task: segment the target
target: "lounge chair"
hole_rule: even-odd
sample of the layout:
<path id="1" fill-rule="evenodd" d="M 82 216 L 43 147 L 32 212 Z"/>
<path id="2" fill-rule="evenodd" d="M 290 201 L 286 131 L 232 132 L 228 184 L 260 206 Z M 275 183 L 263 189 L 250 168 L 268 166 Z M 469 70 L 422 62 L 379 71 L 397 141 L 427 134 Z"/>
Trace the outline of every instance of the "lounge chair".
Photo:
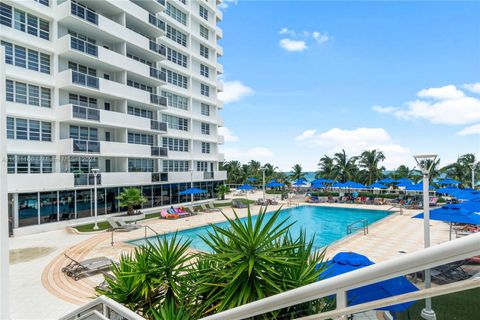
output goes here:
<path id="1" fill-rule="evenodd" d="M 110 259 L 104 256 L 100 257 L 93 258 L 81 261 L 76 260 L 66 254 L 63 254 L 71 261 L 66 267 L 62 268 L 62 272 L 66 273 L 67 276 L 74 278 L 75 281 L 77 281 L 82 277 L 107 270 L 109 270 L 114 262 Z"/>
<path id="2" fill-rule="evenodd" d="M 198 214 L 191 209 L 193 208 L 187 207 L 185 208 L 186 210 L 190 215 L 191 216 L 196 215 Z"/>
<path id="3" fill-rule="evenodd" d="M 463 270 L 462 266 L 469 263 L 469 259 L 465 259 L 467 260 L 462 260 L 440 266 L 431 269 L 432 280 L 436 280 L 439 282 L 447 283 L 469 279 L 470 275 Z"/>
<path id="4" fill-rule="evenodd" d="M 215 211 L 217 210 L 213 210 L 206 207 L 205 204 L 200 204 L 200 206 L 203 211 L 203 212 L 210 213 Z"/>
<path id="5" fill-rule="evenodd" d="M 241 201 L 237 199 L 233 199 L 231 202 L 231 206 L 234 208 L 247 208 L 248 206 L 246 204 Z"/>
<path id="6" fill-rule="evenodd" d="M 262 198 L 258 199 L 255 203 L 256 205 L 260 205 L 263 206 L 267 205 L 267 202 L 262 199 L 264 198 Z"/>
<path id="7" fill-rule="evenodd" d="M 213 202 L 209 202 L 208 204 L 208 208 L 212 210 L 213 211 L 221 211 L 221 209 L 214 206 Z"/>
<path id="8" fill-rule="evenodd" d="M 141 227 L 141 225 L 133 224 L 128 224 L 122 221 L 116 221 L 112 219 L 107 219 L 108 222 L 113 230 L 118 231 L 130 231 L 135 230 Z"/>
<path id="9" fill-rule="evenodd" d="M 439 199 L 436 197 L 432 197 L 429 202 L 429 206 L 437 206 L 437 203 Z"/>

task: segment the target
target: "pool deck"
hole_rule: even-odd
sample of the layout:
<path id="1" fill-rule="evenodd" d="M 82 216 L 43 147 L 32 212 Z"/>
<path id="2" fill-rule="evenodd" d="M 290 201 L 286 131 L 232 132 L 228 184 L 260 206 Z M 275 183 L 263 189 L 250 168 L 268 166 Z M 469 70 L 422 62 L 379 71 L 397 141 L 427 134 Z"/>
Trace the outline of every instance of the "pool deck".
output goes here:
<path id="1" fill-rule="evenodd" d="M 11 250 L 42 247 L 39 256 L 12 261 L 10 266 L 11 292 L 10 298 L 12 319 L 55 319 L 91 299 L 95 294 L 94 287 L 102 281 L 102 276 L 98 275 L 76 281 L 64 275 L 60 269 L 68 263 L 63 252 L 78 260 L 94 257 L 105 256 L 117 261 L 121 254 L 134 250 L 135 246 L 125 243 L 126 241 L 145 237 L 145 227 L 131 232 L 114 232 L 114 246 L 111 245 L 111 232 L 104 232 L 93 234 L 77 234 L 68 229 L 12 238 L 10 242 Z M 360 232 L 338 241 L 329 246 L 327 250 L 327 258 L 341 251 L 353 251 L 364 254 L 376 262 L 384 261 L 403 254 L 423 249 L 423 220 L 410 218 L 420 210 L 404 210 L 403 215 L 396 212 L 370 226 L 368 236 Z M 167 220 L 153 219 L 142 221 L 142 225 L 147 225 L 160 234 L 201 226 L 211 223 L 222 222 L 226 220 L 220 212 L 213 212 L 176 220 Z M 431 220 L 431 244 L 435 245 L 448 240 L 448 224 Z M 390 206 L 335 204 L 313 204 L 317 206 L 387 210 Z M 247 209 L 236 209 L 238 216 L 243 217 L 247 215 Z M 226 208 L 222 211 L 229 217 L 234 217 L 232 208 Z M 260 206 L 251 206 L 252 212 L 257 214 Z M 280 206 L 269 206 L 268 211 L 280 208 Z M 147 228 L 147 237 L 155 234 Z M 29 307 L 24 307 L 27 300 Z M 286 203 L 283 208 L 289 208 Z"/>

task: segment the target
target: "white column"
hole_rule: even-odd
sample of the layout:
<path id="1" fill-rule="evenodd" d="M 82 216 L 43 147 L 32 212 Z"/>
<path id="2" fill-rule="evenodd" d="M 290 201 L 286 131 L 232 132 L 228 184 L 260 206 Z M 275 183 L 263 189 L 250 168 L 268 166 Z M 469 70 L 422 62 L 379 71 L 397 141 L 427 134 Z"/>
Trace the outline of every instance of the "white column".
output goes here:
<path id="1" fill-rule="evenodd" d="M 9 319 L 9 243 L 8 200 L 7 177 L 7 149 L 6 126 L 6 101 L 5 90 L 0 90 L 0 319 Z M 3 66 L 0 70 L 0 84 L 3 88 L 5 84 L 5 69 Z M 4 53 L 4 47 L 0 45 L 0 60 L 3 65 L 5 60 Z"/>

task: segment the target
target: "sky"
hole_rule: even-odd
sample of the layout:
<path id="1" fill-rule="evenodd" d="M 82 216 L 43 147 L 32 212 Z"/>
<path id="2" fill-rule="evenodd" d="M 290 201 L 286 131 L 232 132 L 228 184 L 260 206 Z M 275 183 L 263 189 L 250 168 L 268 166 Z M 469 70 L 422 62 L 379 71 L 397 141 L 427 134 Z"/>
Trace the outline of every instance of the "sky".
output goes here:
<path id="1" fill-rule="evenodd" d="M 381 149 L 387 158 L 383 165 L 390 170 L 402 164 L 414 165 L 413 155 L 421 153 L 437 153 L 441 159 L 441 166 L 455 161 L 459 155 L 472 152 L 480 156 L 480 2 L 384 1 L 361 2 L 287 1 L 246 1 L 224 0 L 222 28 L 224 37 L 219 43 L 224 49 L 224 55 L 219 61 L 224 67 L 223 81 L 225 89 L 219 96 L 225 103 L 221 115 L 226 122 L 221 132 L 225 137 L 225 143 L 221 148 L 227 160 L 239 160 L 244 163 L 252 159 L 273 164 L 286 172 L 297 162 L 307 171 L 317 170 L 318 161 L 325 154 L 331 155 L 343 149 L 350 155 L 359 155 L 363 150 Z"/>

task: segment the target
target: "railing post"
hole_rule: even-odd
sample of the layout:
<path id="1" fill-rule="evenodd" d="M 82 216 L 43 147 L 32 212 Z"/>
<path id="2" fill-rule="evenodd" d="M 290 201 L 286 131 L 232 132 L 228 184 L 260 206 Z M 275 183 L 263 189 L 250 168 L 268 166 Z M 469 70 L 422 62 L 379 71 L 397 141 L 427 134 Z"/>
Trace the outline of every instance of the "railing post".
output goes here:
<path id="1" fill-rule="evenodd" d="M 112 227 L 111 236 L 111 245 L 113 248 L 114 242 L 113 238 L 114 236 L 113 237 L 114 230 Z"/>
<path id="2" fill-rule="evenodd" d="M 347 307 L 347 292 L 342 290 L 341 290 L 336 293 L 336 310 L 343 309 Z M 342 316 L 341 319 L 345 319 L 345 316 Z"/>

